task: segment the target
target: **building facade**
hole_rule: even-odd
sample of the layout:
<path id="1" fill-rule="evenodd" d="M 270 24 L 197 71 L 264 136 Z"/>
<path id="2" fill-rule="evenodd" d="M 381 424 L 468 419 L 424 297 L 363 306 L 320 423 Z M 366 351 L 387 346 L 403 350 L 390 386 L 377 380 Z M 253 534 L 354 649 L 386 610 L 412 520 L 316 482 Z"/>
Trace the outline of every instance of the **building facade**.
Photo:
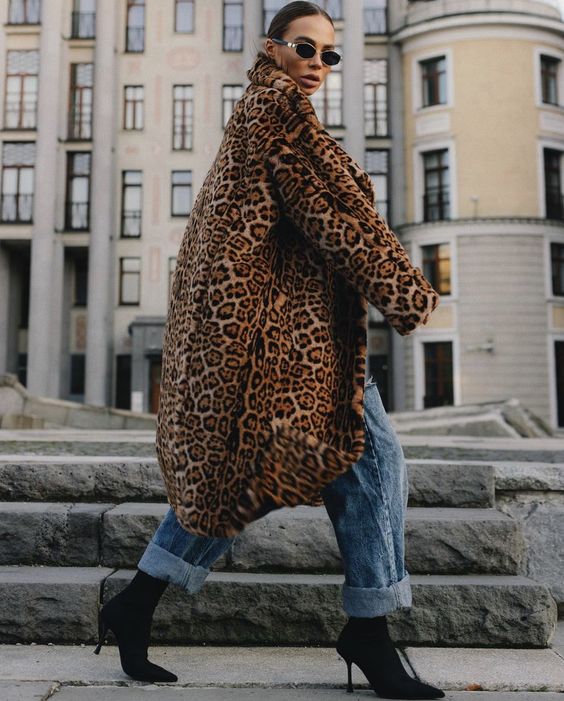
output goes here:
<path id="1" fill-rule="evenodd" d="M 0 372 L 13 372 L 35 394 L 156 413 L 158 406 L 162 339 L 172 275 L 187 216 L 219 146 L 234 105 L 247 85 L 246 72 L 264 41 L 271 18 L 286 1 L 269 0 L 5 0 L 0 35 L 1 140 L 0 211 Z M 555 427 L 564 426 L 564 22 L 553 3 L 530 0 L 320 0 L 335 21 L 336 47 L 344 57 L 311 99 L 321 121 L 373 178 L 377 207 L 442 298 L 428 324 L 401 338 L 373 307 L 369 308 L 367 377 L 374 375 L 387 410 L 405 410 L 517 398 Z"/>

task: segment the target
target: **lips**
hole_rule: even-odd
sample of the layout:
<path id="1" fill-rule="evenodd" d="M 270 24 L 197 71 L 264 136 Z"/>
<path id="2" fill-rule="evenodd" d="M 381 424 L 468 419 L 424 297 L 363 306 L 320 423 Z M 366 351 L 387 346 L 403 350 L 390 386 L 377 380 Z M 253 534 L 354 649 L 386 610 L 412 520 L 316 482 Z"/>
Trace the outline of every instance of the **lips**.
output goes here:
<path id="1" fill-rule="evenodd" d="M 301 76 L 300 78 L 303 83 L 308 87 L 312 87 L 318 85 L 319 83 L 319 77 L 312 74 L 307 74 L 309 75 Z"/>

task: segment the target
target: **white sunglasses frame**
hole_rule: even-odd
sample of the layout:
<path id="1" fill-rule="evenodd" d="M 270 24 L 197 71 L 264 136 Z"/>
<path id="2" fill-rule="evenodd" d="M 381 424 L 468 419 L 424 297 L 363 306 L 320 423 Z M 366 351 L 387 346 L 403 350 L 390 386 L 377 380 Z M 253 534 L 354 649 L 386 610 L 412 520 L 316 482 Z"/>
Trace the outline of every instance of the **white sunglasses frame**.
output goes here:
<path id="1" fill-rule="evenodd" d="M 285 40 L 273 37 L 270 37 L 272 41 L 279 44 L 288 46 L 295 49 L 300 44 L 306 44 L 314 49 L 317 54 L 318 51 L 315 46 L 305 41 L 293 42 L 289 42 Z M 342 60 L 342 56 L 336 51 L 331 49 L 327 49 L 326 51 L 331 51 L 339 56 L 339 61 L 334 64 L 327 64 L 322 57 L 322 61 L 326 66 L 332 67 L 339 64 Z M 301 57 L 298 53 L 299 58 L 303 60 L 308 60 L 308 58 Z M 323 55 L 324 51 L 320 51 L 321 58 Z"/>

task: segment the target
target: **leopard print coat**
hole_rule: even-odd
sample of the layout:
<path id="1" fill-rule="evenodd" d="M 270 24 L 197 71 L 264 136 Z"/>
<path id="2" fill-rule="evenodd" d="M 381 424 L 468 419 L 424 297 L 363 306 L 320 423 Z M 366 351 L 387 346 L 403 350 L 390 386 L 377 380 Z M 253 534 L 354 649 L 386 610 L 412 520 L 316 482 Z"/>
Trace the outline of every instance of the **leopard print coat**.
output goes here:
<path id="1" fill-rule="evenodd" d="M 226 127 L 222 143 L 193 205 L 178 253 L 164 333 L 160 398 L 157 419 L 156 450 L 170 505 L 183 529 L 200 536 L 230 537 L 271 510 L 285 506 L 324 504 L 319 490 L 351 467 L 364 451 L 363 399 L 365 380 L 367 301 L 376 306 L 399 335 L 407 335 L 428 321 L 440 298 L 418 267 L 413 267 L 404 248 L 374 206 L 374 189 L 370 178 L 321 125 L 311 102 L 296 82 L 261 51 L 247 74 L 250 83 L 237 103 Z"/>

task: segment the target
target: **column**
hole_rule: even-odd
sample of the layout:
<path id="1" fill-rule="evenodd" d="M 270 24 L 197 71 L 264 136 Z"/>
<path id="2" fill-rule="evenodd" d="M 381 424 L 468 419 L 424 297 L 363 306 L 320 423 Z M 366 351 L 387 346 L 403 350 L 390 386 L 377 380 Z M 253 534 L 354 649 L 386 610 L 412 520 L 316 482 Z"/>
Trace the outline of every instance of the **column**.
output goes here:
<path id="1" fill-rule="evenodd" d="M 119 97 L 117 92 L 116 37 L 116 5 L 113 0 L 98 0 L 96 12 L 96 43 L 94 68 L 93 137 L 91 183 L 92 200 L 91 204 L 87 310 L 85 389 L 85 403 L 103 406 L 111 405 L 111 391 L 113 335 L 113 255 L 112 236 L 114 225 L 114 208 L 117 195 L 115 180 L 115 145 L 117 121 L 116 113 Z"/>
<path id="2" fill-rule="evenodd" d="M 10 316 L 9 312 L 10 292 L 11 277 L 10 272 L 10 257 L 9 250 L 0 241 L 0 374 L 8 372 L 8 346 L 10 335 Z"/>
<path id="3" fill-rule="evenodd" d="M 344 0 L 344 19 L 341 44 L 343 48 L 343 119 L 346 129 L 344 143 L 345 150 L 364 168 L 364 162 L 365 138 L 364 133 L 364 111 L 363 107 L 364 87 L 363 67 L 364 53 L 363 0 Z"/>
<path id="4" fill-rule="evenodd" d="M 38 100 L 38 124 L 34 186 L 33 220 L 31 252 L 27 387 L 31 393 L 51 397 L 49 388 L 53 375 L 59 371 L 59 357 L 52 357 L 50 352 L 51 344 L 49 340 L 60 326 L 60 309 L 52 296 L 54 279 L 53 264 L 55 237 L 57 191 L 56 186 L 59 179 L 56 172 L 57 154 L 57 125 L 59 117 L 60 92 L 53 88 L 53 77 L 61 74 L 61 32 L 63 17 L 63 0 L 50 0 L 48 13 L 43 11 L 40 40 L 40 66 Z"/>

